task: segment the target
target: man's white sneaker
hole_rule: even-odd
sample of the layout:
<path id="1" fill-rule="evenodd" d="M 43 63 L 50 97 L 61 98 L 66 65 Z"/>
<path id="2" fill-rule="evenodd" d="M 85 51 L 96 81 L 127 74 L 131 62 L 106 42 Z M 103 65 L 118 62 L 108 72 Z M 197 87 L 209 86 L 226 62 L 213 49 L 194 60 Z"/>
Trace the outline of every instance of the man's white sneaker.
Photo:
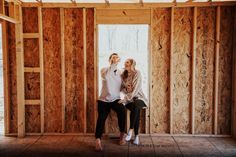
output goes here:
<path id="1" fill-rule="evenodd" d="M 135 136 L 135 138 L 133 142 L 135 145 L 139 145 L 139 136 L 137 136 L 139 135 Z"/>

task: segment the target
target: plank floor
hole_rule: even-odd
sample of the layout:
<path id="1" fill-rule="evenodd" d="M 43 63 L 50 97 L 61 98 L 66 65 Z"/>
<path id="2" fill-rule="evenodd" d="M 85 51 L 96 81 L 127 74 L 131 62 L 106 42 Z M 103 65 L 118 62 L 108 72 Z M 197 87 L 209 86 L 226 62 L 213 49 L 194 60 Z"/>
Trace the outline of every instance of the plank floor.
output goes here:
<path id="1" fill-rule="evenodd" d="M 104 137 L 102 141 L 104 152 L 94 152 L 94 144 L 95 140 L 93 136 L 67 136 L 27 136 L 24 138 L 8 137 L 0 136 L 0 157 L 88 157 L 86 156 L 100 157 L 162 157 L 160 156 L 166 157 L 185 156 L 190 157 L 199 156 L 203 157 L 214 156 L 218 157 L 225 156 L 229 156 L 236 157 L 236 140 L 229 137 L 196 137 L 188 136 L 190 137 L 170 136 L 163 136 L 141 135 L 140 138 L 140 145 L 138 146 L 133 145 L 132 142 L 128 143 L 123 146 L 119 146 L 117 138 L 108 137 Z"/>

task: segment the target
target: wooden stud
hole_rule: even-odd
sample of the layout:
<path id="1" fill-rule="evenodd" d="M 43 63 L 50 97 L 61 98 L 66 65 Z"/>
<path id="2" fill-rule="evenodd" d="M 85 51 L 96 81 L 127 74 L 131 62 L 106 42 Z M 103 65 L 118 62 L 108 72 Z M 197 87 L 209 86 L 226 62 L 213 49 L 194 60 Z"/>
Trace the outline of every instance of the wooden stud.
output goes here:
<path id="1" fill-rule="evenodd" d="M 87 104 L 87 84 L 86 77 L 87 79 L 86 72 L 86 68 L 87 70 L 86 65 L 86 10 L 87 9 L 83 8 L 83 37 L 84 41 L 83 39 L 84 43 L 84 133 L 86 133 L 87 123 L 86 125 L 87 119 L 86 115 L 87 111 L 87 107 L 85 106 L 87 106 L 86 102 Z"/>
<path id="2" fill-rule="evenodd" d="M 40 100 L 25 100 L 25 105 L 40 105 Z"/>
<path id="3" fill-rule="evenodd" d="M 192 75 L 191 82 L 192 86 L 191 91 L 191 133 L 194 134 L 195 122 L 194 118 L 195 114 L 195 80 L 196 64 L 196 42 L 197 26 L 197 7 L 194 7 L 193 10 L 193 26 L 192 43 Z"/>
<path id="4" fill-rule="evenodd" d="M 23 36 L 23 38 L 39 38 L 39 33 L 24 33 Z"/>
<path id="5" fill-rule="evenodd" d="M 36 72 L 40 72 L 40 68 L 38 67 L 32 67 L 34 68 L 30 67 L 24 67 L 24 72 L 34 72 L 32 73 Z"/>
<path id="6" fill-rule="evenodd" d="M 10 105 L 9 84 L 9 66 L 8 68 L 9 62 L 8 57 L 8 53 L 7 48 L 8 50 L 7 37 L 7 22 L 5 21 L 4 21 L 0 23 L 2 23 L 2 42 L 3 60 L 3 64 L 4 88 L 4 114 L 5 118 L 4 119 L 5 129 L 4 133 L 5 135 L 9 133 L 10 127 Z"/>
<path id="7" fill-rule="evenodd" d="M 64 46 L 64 9 L 62 8 L 60 8 L 60 14 L 61 30 L 61 61 L 62 77 L 62 133 L 66 132 L 65 131 L 65 103 L 66 105 L 65 98 L 65 61 Z"/>
<path id="8" fill-rule="evenodd" d="M 12 23 L 17 24 L 20 22 L 15 19 L 11 17 L 5 16 L 7 15 L 0 14 L 0 19 L 7 21 Z"/>
<path id="9" fill-rule="evenodd" d="M 214 95 L 214 133 L 215 135 L 217 134 L 218 124 L 217 126 L 218 120 L 218 91 L 219 75 L 219 56 L 220 40 L 220 15 L 221 17 L 220 12 L 220 6 L 217 7 L 216 18 L 216 34 L 215 51 L 215 79 L 214 84 L 215 82 Z"/>
<path id="10" fill-rule="evenodd" d="M 18 137 L 24 137 L 25 135 L 25 111 L 24 100 L 25 96 L 24 91 L 24 62 L 23 37 L 22 17 L 22 11 L 21 6 L 18 6 L 17 4 L 16 15 L 16 19 L 17 19 L 21 22 L 17 24 L 16 23 L 15 29 L 16 27 L 16 34 L 15 32 L 16 42 L 16 62 L 17 80 L 17 104 L 18 125 Z"/>
<path id="11" fill-rule="evenodd" d="M 44 132 L 44 62 L 43 45 L 43 37 L 42 20 L 42 8 L 40 7 L 38 7 L 38 20 L 39 36 L 39 48 L 40 64 L 40 114 L 41 118 L 40 116 L 41 122 L 41 134 L 45 133 Z"/>
<path id="12" fill-rule="evenodd" d="M 171 24 L 170 28 L 171 26 L 170 42 L 170 134 L 174 133 L 173 132 L 173 123 L 172 125 L 173 121 L 172 118 L 173 118 L 172 114 L 173 110 L 173 62 L 172 64 L 173 60 L 172 62 L 173 50 L 173 41 L 174 25 L 174 7 L 172 7 L 171 10 Z"/>
<path id="13" fill-rule="evenodd" d="M 97 8 L 112 9 L 110 8 L 117 9 L 139 9 L 144 8 L 148 9 L 153 8 L 174 7 L 197 7 L 216 6 L 229 6 L 236 5 L 236 2 L 234 1 L 220 2 L 193 2 L 177 3 L 177 4 L 173 2 L 161 3 L 144 3 L 144 5 L 142 8 L 139 3 L 108 3 L 109 1 L 105 0 L 107 1 L 104 6 L 104 3 L 79 3 L 79 5 L 75 5 L 71 3 L 37 3 L 39 2 L 35 3 L 34 2 L 28 3 L 27 2 L 22 4 L 23 7 L 37 7 L 42 5 L 43 4 L 43 7 L 55 8 L 56 7 L 70 8 L 74 7 L 75 8 Z M 36 0 L 38 1 L 40 0 Z"/>
<path id="14" fill-rule="evenodd" d="M 151 134 L 153 133 L 152 129 L 153 131 L 152 127 L 151 122 L 150 118 L 151 120 L 151 111 L 150 111 L 152 103 L 151 102 L 153 93 L 152 86 L 152 63 L 153 65 L 151 57 L 153 52 L 152 51 L 152 36 L 153 20 L 153 10 L 151 7 L 150 11 L 151 9 L 150 13 L 151 11 L 150 20 L 150 26 L 149 30 L 150 28 L 149 34 L 150 38 L 149 42 L 150 40 L 149 46 L 150 44 L 149 49 L 149 55 L 150 53 L 149 58 L 150 56 L 149 60 L 150 58 L 149 63 L 150 61 L 149 66 L 149 104 L 150 102 L 149 107 L 149 133 Z"/>
<path id="15" fill-rule="evenodd" d="M 98 74 L 98 63 L 97 65 L 98 61 L 97 62 L 98 58 L 98 51 L 97 47 L 98 41 L 97 26 L 96 17 L 96 10 L 94 7 L 94 79 L 95 77 L 94 82 L 94 115 L 95 113 L 94 118 L 94 128 L 96 128 L 97 114 L 97 100 L 98 96 L 97 95 L 98 91 L 97 93 L 98 89 L 98 78 L 97 80 Z"/>

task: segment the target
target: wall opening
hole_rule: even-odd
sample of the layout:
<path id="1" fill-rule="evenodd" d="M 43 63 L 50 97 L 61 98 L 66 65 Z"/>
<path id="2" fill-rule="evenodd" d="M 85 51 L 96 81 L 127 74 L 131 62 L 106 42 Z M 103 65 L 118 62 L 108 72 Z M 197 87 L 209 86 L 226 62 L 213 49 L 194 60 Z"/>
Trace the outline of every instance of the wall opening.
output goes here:
<path id="1" fill-rule="evenodd" d="M 0 24 L 0 135 L 3 135 L 4 133 L 4 86 L 3 82 L 4 84 L 3 75 L 3 58 L 2 43 L 2 24 Z"/>
<path id="2" fill-rule="evenodd" d="M 148 42 L 149 24 L 134 24 L 126 25 L 128 24 L 122 25 L 118 24 L 112 25 L 103 24 L 99 24 L 98 27 L 98 73 L 99 91 L 98 95 L 100 95 L 101 85 L 101 79 L 100 72 L 101 68 L 105 67 L 109 65 L 108 59 L 111 53 L 115 52 L 118 53 L 121 58 L 121 62 L 119 63 L 118 68 L 121 69 L 124 67 L 124 63 L 127 58 L 131 58 L 135 59 L 137 63 L 136 68 L 141 71 L 142 77 L 142 84 L 143 90 L 147 98 L 149 97 L 148 92 L 149 88 L 148 87 L 148 64 L 149 66 L 148 59 Z"/>

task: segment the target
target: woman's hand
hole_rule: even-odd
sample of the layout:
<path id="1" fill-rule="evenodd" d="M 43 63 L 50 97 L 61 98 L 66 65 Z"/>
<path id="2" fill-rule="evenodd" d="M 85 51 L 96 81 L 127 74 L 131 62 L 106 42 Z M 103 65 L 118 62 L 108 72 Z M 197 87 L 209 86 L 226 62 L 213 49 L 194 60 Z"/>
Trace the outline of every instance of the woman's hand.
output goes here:
<path id="1" fill-rule="evenodd" d="M 125 101 L 126 100 L 122 99 L 117 102 L 120 104 L 121 104 L 125 105 Z"/>

